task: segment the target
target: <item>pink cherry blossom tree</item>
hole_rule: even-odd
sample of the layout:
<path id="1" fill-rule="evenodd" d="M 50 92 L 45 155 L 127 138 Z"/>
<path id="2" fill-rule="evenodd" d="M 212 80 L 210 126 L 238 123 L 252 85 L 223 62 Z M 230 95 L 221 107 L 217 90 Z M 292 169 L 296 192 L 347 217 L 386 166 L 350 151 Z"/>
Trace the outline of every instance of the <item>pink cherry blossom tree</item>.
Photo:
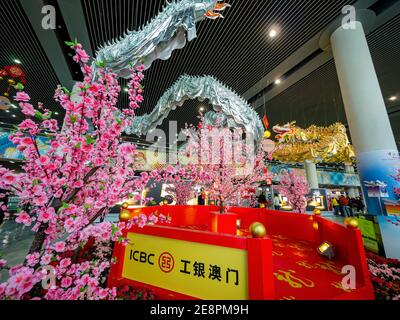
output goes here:
<path id="1" fill-rule="evenodd" d="M 0 298 L 13 299 L 20 299 L 39 286 L 41 281 L 48 275 L 40 270 L 46 267 L 52 267 L 55 284 L 47 289 L 46 293 L 33 298 L 60 299 L 102 299 L 115 297 L 115 290 L 103 288 L 105 273 L 112 262 L 99 256 L 92 261 L 78 262 L 79 252 L 91 238 L 99 245 L 112 241 L 127 242 L 122 236 L 125 229 L 165 220 L 165 216 L 159 215 L 141 216 L 130 221 L 115 224 L 107 222 L 93 224 L 96 220 L 105 216 L 110 208 L 117 203 L 132 196 L 132 191 L 141 190 L 150 182 L 147 174 L 136 177 L 136 145 L 121 142 L 121 135 L 124 127 L 128 125 L 143 99 L 142 83 L 144 66 L 131 67 L 132 75 L 129 84 L 129 107 L 118 113 L 117 102 L 121 89 L 118 83 L 117 75 L 99 63 L 96 73 L 88 64 L 89 57 L 79 43 L 68 43 L 75 51 L 74 60 L 80 64 L 85 79 L 75 87 L 78 89 L 72 92 L 63 87 L 58 87 L 55 93 L 55 99 L 65 110 L 64 126 L 61 131 L 50 110 L 40 103 L 35 107 L 31 104 L 29 95 L 21 90 L 15 97 L 25 118 L 10 139 L 24 156 L 23 172 L 19 174 L 0 166 L 0 188 L 14 193 L 21 199 L 20 208 L 15 222 L 31 227 L 36 234 L 24 264 L 10 268 L 8 281 L 0 285 Z M 49 140 L 50 148 L 46 154 L 40 152 L 37 142 L 39 135 L 45 135 Z M 6 263 L 2 260 L 0 269 L 6 267 Z"/>
<path id="2" fill-rule="evenodd" d="M 182 165 L 178 163 L 174 166 L 169 166 L 163 170 L 156 170 L 150 173 L 150 177 L 157 182 L 161 182 L 162 181 L 171 185 L 166 191 L 174 195 L 176 201 L 177 205 L 187 205 L 188 201 L 194 197 L 194 189 L 196 185 L 201 185 L 206 184 L 210 182 L 211 178 L 210 174 L 201 167 L 192 164 Z"/>
<path id="3" fill-rule="evenodd" d="M 288 171 L 284 170 L 279 176 L 280 182 L 279 186 L 275 189 L 287 198 L 289 203 L 292 207 L 294 212 L 299 213 L 305 213 L 307 205 L 307 196 L 310 192 L 309 186 L 305 178 L 301 176 L 297 176 L 294 171 Z"/>
<path id="4" fill-rule="evenodd" d="M 242 206 L 247 199 L 248 205 L 253 205 L 256 201 L 256 195 L 254 190 L 260 183 L 264 182 L 272 176 L 268 174 L 266 163 L 268 156 L 259 146 L 254 147 L 252 139 L 243 139 L 244 131 L 239 128 L 232 129 L 224 126 L 218 123 L 214 126 L 209 125 L 205 125 L 203 116 L 199 115 L 200 121 L 198 126 L 187 126 L 184 131 L 188 138 L 188 143 L 186 147 L 183 151 L 186 155 L 190 164 L 195 165 L 201 168 L 209 175 L 209 181 L 205 185 L 205 189 L 208 193 L 211 199 L 218 200 L 220 208 L 220 213 L 226 212 L 230 206 Z"/>
<path id="5" fill-rule="evenodd" d="M 193 181 L 186 180 L 188 181 L 180 181 L 179 183 L 175 182 L 171 187 L 168 187 L 166 191 L 171 194 L 174 198 L 176 202 L 176 205 L 180 206 L 185 205 L 195 196 L 195 194 L 194 189 L 195 185 Z"/>

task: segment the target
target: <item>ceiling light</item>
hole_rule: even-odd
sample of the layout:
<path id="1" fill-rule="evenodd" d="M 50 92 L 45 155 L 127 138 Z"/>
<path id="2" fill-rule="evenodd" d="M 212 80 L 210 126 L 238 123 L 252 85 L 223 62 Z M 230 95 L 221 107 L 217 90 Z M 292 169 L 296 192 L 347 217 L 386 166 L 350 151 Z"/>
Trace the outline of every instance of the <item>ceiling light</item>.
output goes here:
<path id="1" fill-rule="evenodd" d="M 396 101 L 397 100 L 397 96 L 393 96 L 388 99 L 391 101 Z"/>
<path id="2" fill-rule="evenodd" d="M 271 31 L 270 29 L 269 36 L 270 38 L 274 38 L 278 35 L 278 31 L 276 29 L 272 29 Z"/>
<path id="3" fill-rule="evenodd" d="M 277 85 L 281 84 L 281 79 L 277 79 L 276 81 L 275 79 L 275 84 Z"/>
<path id="4" fill-rule="evenodd" d="M 18 64 L 22 64 L 22 62 L 18 59 L 14 59 L 14 63 Z"/>

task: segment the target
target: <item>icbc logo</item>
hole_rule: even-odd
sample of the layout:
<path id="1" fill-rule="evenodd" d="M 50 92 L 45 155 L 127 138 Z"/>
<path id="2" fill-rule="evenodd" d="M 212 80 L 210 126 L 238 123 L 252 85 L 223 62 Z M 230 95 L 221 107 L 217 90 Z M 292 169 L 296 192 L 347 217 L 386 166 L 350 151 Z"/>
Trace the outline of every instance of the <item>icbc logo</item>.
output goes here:
<path id="1" fill-rule="evenodd" d="M 174 260 L 173 256 L 169 253 L 167 252 L 165 252 L 160 255 L 158 262 L 160 269 L 165 273 L 171 273 L 174 268 Z"/>

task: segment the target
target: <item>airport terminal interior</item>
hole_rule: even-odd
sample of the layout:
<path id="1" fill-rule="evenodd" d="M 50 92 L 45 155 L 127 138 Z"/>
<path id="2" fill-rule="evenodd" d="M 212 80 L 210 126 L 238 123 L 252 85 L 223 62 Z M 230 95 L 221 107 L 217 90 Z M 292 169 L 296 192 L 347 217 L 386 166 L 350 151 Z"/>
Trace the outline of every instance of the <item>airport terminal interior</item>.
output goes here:
<path id="1" fill-rule="evenodd" d="M 0 97 L 0 300 L 228 300 L 233 301 L 280 300 L 400 300 L 400 0 L 64 0 L 1 0 Z"/>

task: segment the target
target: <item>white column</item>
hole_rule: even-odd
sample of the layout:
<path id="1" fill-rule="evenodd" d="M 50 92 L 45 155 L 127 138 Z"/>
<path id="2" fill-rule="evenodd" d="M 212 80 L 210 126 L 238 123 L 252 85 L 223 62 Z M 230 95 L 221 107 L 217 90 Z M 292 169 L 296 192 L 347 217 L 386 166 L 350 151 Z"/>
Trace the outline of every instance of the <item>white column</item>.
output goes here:
<path id="1" fill-rule="evenodd" d="M 359 192 L 358 188 L 354 187 L 347 187 L 346 190 L 347 193 L 350 198 L 355 198 L 359 197 Z M 354 166 L 351 164 L 345 163 L 345 173 L 351 174 L 355 174 Z"/>
<path id="2" fill-rule="evenodd" d="M 307 160 L 306 160 L 304 164 L 305 169 L 308 183 L 310 188 L 313 189 L 318 189 L 319 187 L 318 177 L 317 172 L 316 164 L 311 161 Z"/>
<path id="3" fill-rule="evenodd" d="M 366 181 L 374 183 L 378 181 L 386 183 L 390 199 L 395 200 L 393 189 L 397 184 L 391 177 L 400 165 L 397 148 L 382 94 L 364 31 L 362 23 L 357 21 L 354 29 L 346 29 L 342 26 L 338 27 L 332 34 L 330 38 L 339 80 L 351 137 L 357 153 L 358 168 L 369 210 L 373 214 L 383 214 L 385 210 L 380 198 L 368 197 L 368 190 L 365 186 Z"/>
<path id="4" fill-rule="evenodd" d="M 345 29 L 341 26 L 331 35 L 331 43 L 343 98 L 345 106 L 346 114 L 350 129 L 352 141 L 356 148 L 358 153 L 368 152 L 375 150 L 397 149 L 391 126 L 378 80 L 362 24 L 357 21 L 355 25 L 356 29 Z"/>

